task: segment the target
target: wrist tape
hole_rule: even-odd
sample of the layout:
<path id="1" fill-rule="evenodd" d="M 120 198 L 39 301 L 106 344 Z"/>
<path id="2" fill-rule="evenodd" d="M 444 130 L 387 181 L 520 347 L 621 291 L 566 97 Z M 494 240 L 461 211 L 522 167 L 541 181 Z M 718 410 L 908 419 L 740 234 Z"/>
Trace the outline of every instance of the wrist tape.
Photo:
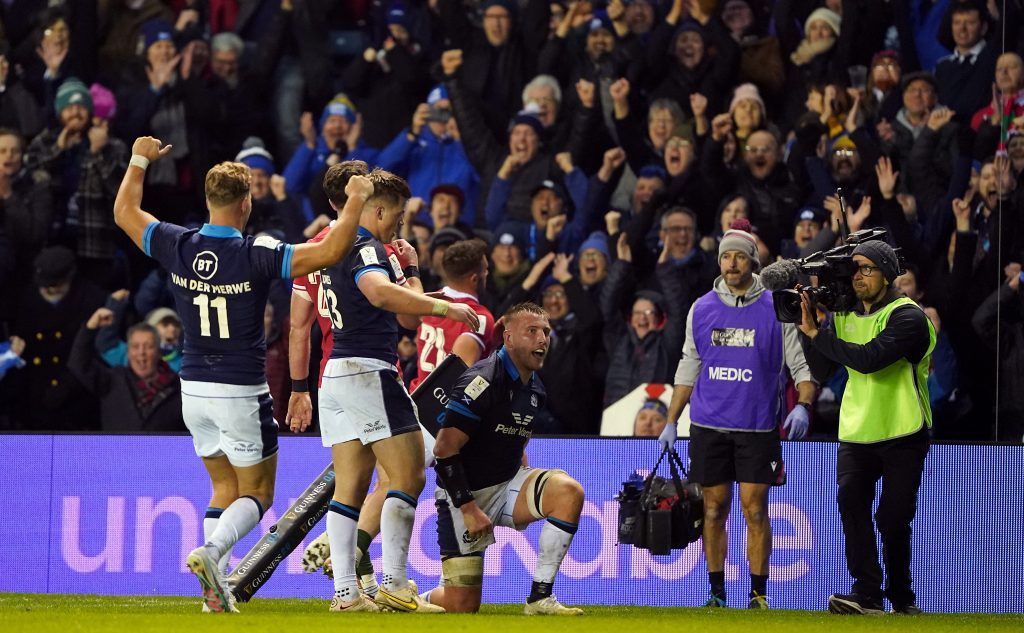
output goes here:
<path id="1" fill-rule="evenodd" d="M 454 506 L 458 508 L 474 499 L 473 495 L 470 489 L 460 454 L 456 454 L 451 456 L 437 459 L 435 468 L 438 478 L 451 499 Z"/>

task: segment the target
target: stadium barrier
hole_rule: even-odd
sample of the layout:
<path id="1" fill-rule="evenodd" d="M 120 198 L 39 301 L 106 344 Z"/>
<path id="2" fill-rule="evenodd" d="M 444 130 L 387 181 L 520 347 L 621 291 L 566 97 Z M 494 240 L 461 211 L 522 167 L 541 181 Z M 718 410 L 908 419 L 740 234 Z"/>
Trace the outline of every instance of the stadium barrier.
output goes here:
<path id="1" fill-rule="evenodd" d="M 7 537 L 0 541 L 0 564 L 17 572 L 0 576 L 0 591 L 119 595 L 197 595 L 197 583 L 184 564 L 185 555 L 202 541 L 202 521 L 209 494 L 208 479 L 186 436 L 0 435 L 7 475 L 0 486 Z M 1024 568 L 1024 507 L 1020 475 L 1024 446 L 934 445 L 927 460 L 914 530 L 913 570 L 919 605 L 930 612 L 1022 612 L 1018 579 Z M 707 597 L 706 570 L 698 543 L 665 557 L 616 543 L 618 504 L 612 499 L 633 469 L 653 463 L 659 447 L 653 440 L 537 438 L 527 450 L 531 465 L 564 468 L 585 486 L 587 498 L 579 531 L 556 582 L 556 594 L 566 604 L 629 604 L 659 606 L 697 606 Z M 769 511 L 774 535 L 770 587 L 773 607 L 821 610 L 830 592 L 849 590 L 840 523 L 835 502 L 835 443 L 786 442 L 783 449 L 788 485 L 771 490 Z M 540 528 L 538 523 L 522 534 L 500 528 L 486 556 L 484 602 L 521 602 L 528 592 Z M 316 477 L 330 458 L 317 437 L 281 437 L 277 500 L 263 519 L 260 534 L 252 534 L 235 546 L 233 566 Z M 420 500 L 410 551 L 410 573 L 422 588 L 431 587 L 440 573 L 435 534 L 432 472 L 428 472 L 426 489 Z M 331 581 L 319 574 L 302 574 L 300 560 L 303 544 L 280 567 L 256 597 L 330 597 Z M 748 591 L 743 520 L 736 502 L 729 520 L 729 553 L 726 567 L 727 591 L 738 600 Z M 379 543 L 370 550 L 379 571 Z M 323 531 L 323 522 L 310 533 L 307 541 Z"/>

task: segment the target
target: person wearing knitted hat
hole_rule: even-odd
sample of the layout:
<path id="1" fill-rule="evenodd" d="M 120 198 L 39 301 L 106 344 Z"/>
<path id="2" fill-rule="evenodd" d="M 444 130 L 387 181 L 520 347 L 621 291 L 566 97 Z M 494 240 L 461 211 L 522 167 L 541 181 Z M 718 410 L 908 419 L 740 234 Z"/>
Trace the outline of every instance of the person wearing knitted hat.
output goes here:
<path id="1" fill-rule="evenodd" d="M 859 188 L 865 176 L 862 169 L 862 162 L 860 152 L 849 134 L 843 133 L 832 141 L 829 153 L 829 171 L 835 182 L 841 186 L 852 186 Z"/>
<path id="2" fill-rule="evenodd" d="M 109 182 L 110 174 L 121 173 L 127 167 L 128 151 L 124 142 L 110 134 L 109 120 L 94 115 L 95 107 L 90 89 L 79 79 L 72 77 L 62 82 L 57 89 L 53 103 L 60 128 L 45 130 L 32 140 L 25 153 L 27 163 L 37 165 L 49 173 L 53 205 L 53 224 L 60 227 L 56 233 L 71 238 L 83 275 L 108 290 L 116 289 L 124 281 L 115 278 L 116 272 L 112 263 L 117 250 L 115 227 L 111 213 L 115 188 Z M 110 103 L 105 95 L 97 91 L 105 114 L 109 116 Z M 64 227 L 68 226 L 70 217 L 77 222 L 77 231 L 64 234 Z"/>
<path id="3" fill-rule="evenodd" d="M 586 52 L 595 63 L 604 55 L 614 52 L 616 41 L 616 32 L 612 22 L 606 10 L 598 10 L 593 12 L 591 19 L 587 24 Z"/>
<path id="4" fill-rule="evenodd" d="M 484 33 L 489 44 L 494 47 L 500 47 L 507 43 L 511 32 L 511 27 L 518 14 L 518 3 L 514 0 L 484 0 L 480 5 Z"/>
<path id="5" fill-rule="evenodd" d="M 756 272 L 759 266 L 756 240 L 746 219 L 736 220 L 722 238 L 718 252 L 720 275 L 712 290 L 692 304 L 687 319 L 685 344 L 675 377 L 668 421 L 658 440 L 667 448 L 677 440 L 676 423 L 686 404 L 690 405 L 689 477 L 704 486 L 704 544 L 711 594 L 705 607 L 727 607 L 724 572 L 728 541 L 725 528 L 733 496 L 733 482 L 737 482 L 747 529 L 747 550 L 751 587 L 746 606 L 753 609 L 768 609 L 767 585 L 772 538 L 768 514 L 769 487 L 786 483 L 779 426 L 789 439 L 800 439 L 807 434 L 816 387 L 800 345 L 794 324 L 781 324 L 775 317 L 772 293 L 764 288 Z M 781 406 L 787 367 L 799 392 L 798 402 L 787 414 Z"/>
<path id="6" fill-rule="evenodd" d="M 146 64 L 146 75 L 151 90 L 158 93 L 166 89 L 178 80 L 178 49 L 174 39 L 174 29 L 170 23 L 160 18 L 154 18 L 144 22 L 141 28 L 143 56 Z"/>
<path id="7" fill-rule="evenodd" d="M 79 79 L 72 77 L 61 83 L 57 90 L 54 102 L 56 114 L 63 128 L 62 149 L 69 147 L 80 141 L 90 125 L 93 112 L 93 101 L 88 87 Z"/>
<path id="8" fill-rule="evenodd" d="M 765 105 L 757 86 L 751 83 L 745 83 L 737 87 L 734 91 L 729 109 L 734 125 L 734 131 L 738 143 L 743 144 L 753 131 L 763 128 L 767 120 Z"/>
<path id="9" fill-rule="evenodd" d="M 544 131 L 543 124 L 533 111 L 524 110 L 517 113 L 510 121 L 508 127 L 508 153 L 501 158 L 491 190 L 497 185 L 502 186 L 501 196 L 494 200 L 490 199 L 490 190 L 488 190 L 488 204 L 485 210 L 488 227 L 493 229 L 507 217 L 527 222 L 530 217 L 529 212 L 535 190 L 547 177 L 549 157 L 540 153 Z M 545 167 L 544 173 L 539 170 L 541 166 Z"/>
<path id="10" fill-rule="evenodd" d="M 912 134 L 912 141 L 916 139 L 928 121 L 929 115 L 937 103 L 937 87 L 934 77 L 928 72 L 920 71 L 904 75 L 900 83 L 903 107 L 897 115 L 896 122 Z M 910 147 L 906 147 L 907 155 L 909 154 Z"/>
<path id="11" fill-rule="evenodd" d="M 857 300 L 851 311 L 834 313 L 829 321 L 819 324 L 818 312 L 806 293 L 802 297 L 801 341 L 817 379 L 825 379 L 837 366 L 846 366 L 849 376 L 839 416 L 837 464 L 838 504 L 845 541 L 846 562 L 854 583 L 849 593 L 834 593 L 829 599 L 829 611 L 841 614 L 881 614 L 885 597 L 895 613 L 919 614 L 910 571 L 911 549 L 911 523 L 914 518 L 932 422 L 928 388 L 930 357 L 937 341 L 935 329 L 921 307 L 900 291 L 894 282 L 903 271 L 896 251 L 882 240 L 873 240 L 857 245 L 851 253 L 856 268 L 850 284 Z M 884 549 L 885 586 L 876 543 L 879 535 Z M 873 518 L 872 503 L 880 477 L 882 494 Z"/>
<path id="12" fill-rule="evenodd" d="M 875 95 L 879 102 L 883 94 L 900 84 L 902 73 L 902 67 L 899 53 L 895 50 L 888 49 L 877 52 L 872 56 L 867 83 L 867 89 L 877 91 Z"/>
<path id="13" fill-rule="evenodd" d="M 305 112 L 301 115 L 300 129 L 304 142 L 298 146 L 283 172 L 289 194 L 307 195 L 311 187 L 320 181 L 322 172 L 328 167 L 342 160 L 363 160 L 369 164 L 376 164 L 379 151 L 366 145 L 361 136 L 362 121 L 356 107 L 346 93 L 338 93 L 322 110 L 318 124 L 314 123 L 313 113 Z M 307 215 L 314 213 L 307 200 Z"/>
<path id="14" fill-rule="evenodd" d="M 822 208 L 809 205 L 800 209 L 795 218 L 792 238 L 782 240 L 780 255 L 784 258 L 797 258 L 801 256 L 801 251 L 818 235 L 822 228 L 829 219 L 828 213 Z"/>
<path id="15" fill-rule="evenodd" d="M 242 150 L 235 156 L 234 161 L 249 166 L 251 178 L 250 189 L 252 200 L 252 211 L 244 232 L 250 235 L 256 235 L 269 231 L 275 231 L 284 235 L 287 241 L 302 241 L 305 224 L 301 201 L 297 196 L 288 193 L 286 179 L 276 172 L 274 159 L 264 146 L 262 140 L 257 137 L 249 137 L 243 144 Z"/>
<path id="16" fill-rule="evenodd" d="M 404 45 L 410 39 L 410 30 L 412 26 L 412 18 L 404 5 L 397 1 L 389 6 L 386 17 L 386 22 L 390 36 Z"/>
<path id="17" fill-rule="evenodd" d="M 820 7 L 811 13 L 807 18 L 804 25 L 804 38 L 790 57 L 793 63 L 798 66 L 804 66 L 816 57 L 832 49 L 839 36 L 842 19 L 840 15 L 825 7 Z"/>
<path id="18" fill-rule="evenodd" d="M 576 259 L 580 283 L 588 290 L 597 286 L 604 280 L 607 275 L 611 259 L 608 244 L 608 235 L 601 231 L 595 231 L 589 235 L 580 246 L 577 252 Z"/>
<path id="19" fill-rule="evenodd" d="M 814 42 L 827 39 L 835 39 L 839 37 L 842 17 L 834 11 L 825 7 L 819 7 L 810 14 L 805 22 L 805 35 L 810 41 Z"/>
<path id="20" fill-rule="evenodd" d="M 633 437 L 659 437 L 664 428 L 667 423 L 667 407 L 664 402 L 657 398 L 648 397 L 644 402 L 637 414 L 634 420 Z"/>

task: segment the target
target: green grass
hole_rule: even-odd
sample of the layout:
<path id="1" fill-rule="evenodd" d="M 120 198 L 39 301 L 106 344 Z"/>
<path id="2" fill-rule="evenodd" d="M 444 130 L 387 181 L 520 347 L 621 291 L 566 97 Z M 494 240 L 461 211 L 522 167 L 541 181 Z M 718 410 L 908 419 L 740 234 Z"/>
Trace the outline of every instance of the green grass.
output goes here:
<path id="1" fill-rule="evenodd" d="M 66 595 L 0 594 L 0 633 L 58 633 L 111 631 L 141 633 L 191 630 L 236 632 L 314 633 L 343 630 L 364 633 L 399 631 L 403 633 L 498 633 L 506 631 L 517 633 L 551 633 L 552 619 L 523 617 L 519 605 L 485 605 L 479 615 L 414 616 L 401 614 L 329 614 L 326 600 L 259 599 L 240 605 L 241 615 L 202 614 L 198 598 L 162 597 L 122 597 Z M 823 612 L 789 611 L 752 612 L 740 609 L 716 610 L 685 608 L 615 607 L 591 606 L 583 617 L 557 619 L 557 633 L 793 633 L 797 631 L 826 631 L 830 633 L 885 631 L 916 633 L 994 631 L 1024 631 L 1024 617 L 1016 615 L 970 614 L 928 614 L 920 617 L 888 616 L 868 617 L 836 616 Z"/>

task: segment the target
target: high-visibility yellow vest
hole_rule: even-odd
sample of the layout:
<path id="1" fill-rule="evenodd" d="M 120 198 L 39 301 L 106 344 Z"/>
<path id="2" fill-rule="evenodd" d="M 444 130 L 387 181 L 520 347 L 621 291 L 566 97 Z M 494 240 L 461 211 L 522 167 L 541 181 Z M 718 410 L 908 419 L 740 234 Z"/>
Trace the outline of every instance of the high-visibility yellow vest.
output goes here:
<path id="1" fill-rule="evenodd" d="M 839 422 L 839 439 L 846 442 L 873 443 L 914 434 L 925 425 L 931 428 L 932 418 L 927 382 L 931 354 L 936 344 L 936 333 L 930 320 L 926 318 L 929 331 L 929 346 L 923 358 L 916 365 L 903 358 L 876 372 L 865 375 L 848 367 L 849 379 L 842 399 Z M 901 297 L 868 316 L 851 312 L 834 314 L 835 331 L 840 340 L 863 345 L 874 339 L 884 329 L 892 311 L 908 304 L 920 309 L 910 298 Z"/>

